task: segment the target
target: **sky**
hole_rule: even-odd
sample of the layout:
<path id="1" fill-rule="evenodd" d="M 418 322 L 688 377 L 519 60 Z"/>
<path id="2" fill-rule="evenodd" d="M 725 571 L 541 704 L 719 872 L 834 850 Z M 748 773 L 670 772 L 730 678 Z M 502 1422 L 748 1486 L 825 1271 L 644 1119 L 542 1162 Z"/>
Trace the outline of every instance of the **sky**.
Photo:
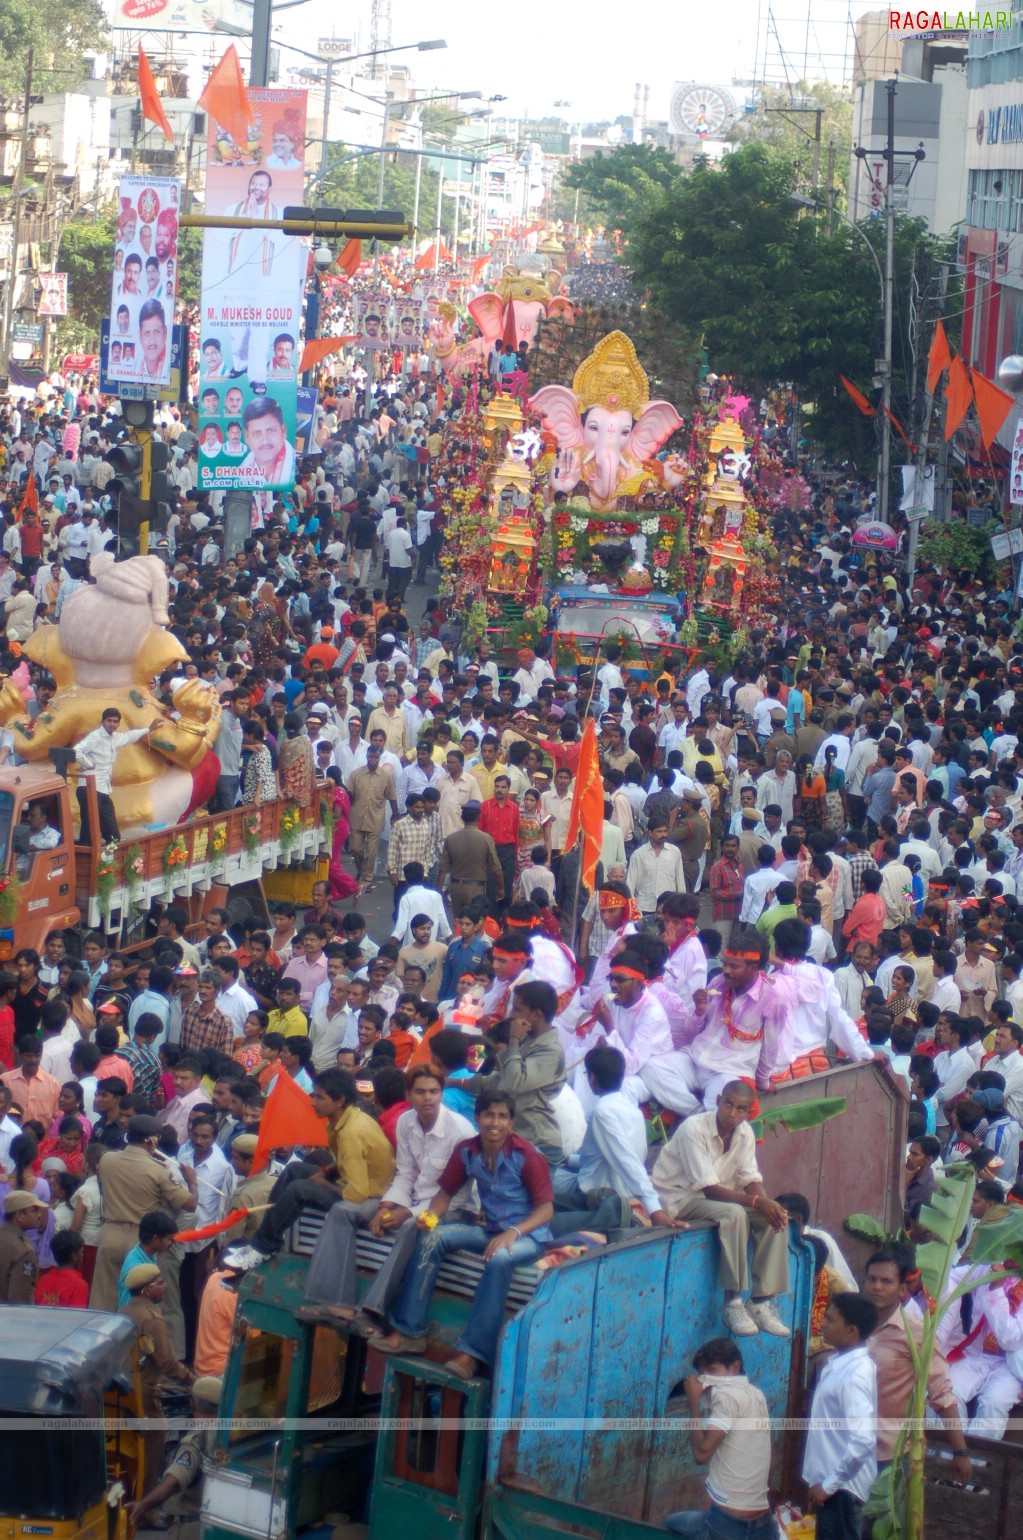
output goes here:
<path id="1" fill-rule="evenodd" d="M 392 0 L 392 42 L 414 42 L 422 38 L 445 37 L 447 50 L 405 55 L 423 89 L 450 88 L 507 96 L 501 111 L 517 117 L 540 117 L 554 113 L 570 121 L 604 121 L 632 113 L 636 81 L 650 86 L 650 118 L 666 119 L 673 84 L 682 81 L 727 85 L 734 77 L 764 77 L 763 40 L 758 53 L 758 35 L 766 35 L 767 0 L 684 0 L 673 6 L 658 5 L 655 14 L 620 9 L 608 0 L 592 0 L 588 7 L 576 0 L 517 10 L 484 0 L 443 0 L 443 4 L 424 5 L 421 0 Z M 840 75 L 842 58 L 849 46 L 847 19 L 880 6 L 829 0 L 771 0 L 777 32 L 793 81 L 802 75 L 805 58 L 809 78 Z M 301 14 L 304 34 L 345 35 L 358 23 L 361 49 L 369 46 L 369 6 L 364 0 L 340 13 L 335 0 L 314 0 Z M 772 32 L 767 53 L 767 79 L 784 81 L 784 62 Z M 572 103 L 556 110 L 555 101 Z"/>

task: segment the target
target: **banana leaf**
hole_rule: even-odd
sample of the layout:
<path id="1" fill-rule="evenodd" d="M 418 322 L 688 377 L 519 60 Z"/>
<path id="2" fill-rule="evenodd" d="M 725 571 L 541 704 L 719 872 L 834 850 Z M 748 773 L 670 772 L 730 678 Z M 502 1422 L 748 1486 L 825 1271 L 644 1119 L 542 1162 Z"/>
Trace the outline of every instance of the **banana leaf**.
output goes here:
<path id="1" fill-rule="evenodd" d="M 859 1211 L 848 1216 L 844 1222 L 844 1228 L 850 1233 L 858 1236 L 881 1248 L 887 1249 L 893 1244 L 904 1242 L 906 1238 L 905 1232 L 901 1230 L 894 1235 L 886 1230 L 885 1226 L 871 1215 Z"/>
<path id="2" fill-rule="evenodd" d="M 792 1133 L 819 1126 L 826 1121 L 845 1112 L 848 1103 L 844 1096 L 812 1099 L 787 1105 L 762 1108 L 758 1117 L 751 1122 L 756 1140 L 762 1139 L 766 1127 L 774 1133 L 779 1126 Z"/>
<path id="3" fill-rule="evenodd" d="M 1004 1217 L 989 1225 L 979 1225 L 970 1244 L 973 1260 L 997 1264 L 1008 1263 L 1023 1271 L 1023 1208 L 1011 1206 Z"/>
<path id="4" fill-rule="evenodd" d="M 925 1287 L 933 1299 L 940 1299 L 944 1293 L 953 1257 L 954 1243 L 966 1226 L 975 1185 L 975 1174 L 971 1166 L 957 1166 L 947 1169 L 937 1181 L 929 1203 L 922 1208 L 919 1218 L 919 1225 L 933 1234 L 937 1240 L 917 1245 L 916 1259 Z"/>

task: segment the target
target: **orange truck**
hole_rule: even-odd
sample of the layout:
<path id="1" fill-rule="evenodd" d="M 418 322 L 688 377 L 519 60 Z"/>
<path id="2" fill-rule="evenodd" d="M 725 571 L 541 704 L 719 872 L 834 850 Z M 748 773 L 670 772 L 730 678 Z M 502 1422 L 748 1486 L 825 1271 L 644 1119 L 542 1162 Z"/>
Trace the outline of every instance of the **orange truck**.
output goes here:
<path id="1" fill-rule="evenodd" d="M 331 799 L 329 783 L 317 787 L 311 805 L 304 810 L 282 797 L 256 807 L 239 807 L 230 812 L 195 816 L 183 823 L 102 847 L 76 844 L 69 783 L 49 765 L 25 765 L 0 769 L 0 959 L 28 946 L 40 952 L 50 931 L 79 928 L 103 932 L 112 947 L 127 948 L 145 941 L 147 916 L 154 899 L 183 906 L 193 922 L 210 906 L 224 903 L 230 890 L 246 885 L 265 900 L 263 878 L 285 867 L 318 862 L 329 848 Z M 58 841 L 46 834 L 34 843 L 32 808 L 41 808 Z M 92 777 L 86 779 L 91 829 L 100 827 Z"/>

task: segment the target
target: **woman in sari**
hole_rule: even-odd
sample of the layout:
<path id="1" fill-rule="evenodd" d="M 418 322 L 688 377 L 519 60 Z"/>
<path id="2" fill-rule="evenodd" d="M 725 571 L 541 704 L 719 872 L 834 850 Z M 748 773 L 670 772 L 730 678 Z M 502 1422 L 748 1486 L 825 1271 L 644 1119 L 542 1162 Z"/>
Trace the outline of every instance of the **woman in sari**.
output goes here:
<path id="1" fill-rule="evenodd" d="M 265 583 L 261 586 L 253 611 L 249 633 L 253 648 L 257 668 L 266 674 L 278 660 L 278 648 L 282 645 L 289 629 L 282 615 L 276 593 L 271 584 Z"/>
<path id="2" fill-rule="evenodd" d="M 301 717 L 297 713 L 289 712 L 284 721 L 285 736 L 279 747 L 278 756 L 278 774 L 282 796 L 291 800 L 304 809 L 311 805 L 315 779 L 314 753 Z"/>
<path id="3" fill-rule="evenodd" d="M 331 899 L 343 899 L 356 894 L 359 885 L 356 879 L 345 870 L 342 863 L 342 854 L 350 832 L 350 798 L 341 781 L 341 772 L 336 766 L 330 766 L 325 773 L 332 784 L 332 794 L 335 822 L 328 872 Z"/>

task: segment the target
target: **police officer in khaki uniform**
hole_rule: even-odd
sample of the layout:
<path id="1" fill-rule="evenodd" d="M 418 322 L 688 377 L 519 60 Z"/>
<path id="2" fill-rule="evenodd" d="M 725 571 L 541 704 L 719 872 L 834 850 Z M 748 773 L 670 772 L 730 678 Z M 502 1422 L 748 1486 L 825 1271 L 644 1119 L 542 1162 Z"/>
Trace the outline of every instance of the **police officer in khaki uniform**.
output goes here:
<path id="1" fill-rule="evenodd" d="M 174 1354 L 160 1307 L 168 1286 L 156 1263 L 140 1263 L 130 1269 L 123 1282 L 131 1298 L 121 1312 L 135 1323 L 138 1343 L 138 1357 L 142 1390 L 141 1416 L 148 1418 L 164 1418 L 164 1410 L 159 1388 L 162 1381 L 168 1380 L 190 1386 L 196 1377 Z M 165 1435 L 161 1430 L 144 1433 L 145 1459 L 145 1490 L 151 1489 L 162 1467 L 165 1449 Z"/>
<path id="2" fill-rule="evenodd" d="M 239 1180 L 232 1200 L 233 1206 L 254 1210 L 270 1203 L 272 1190 L 279 1176 L 268 1167 L 254 1176 L 251 1171 L 258 1140 L 257 1134 L 243 1133 L 234 1138 L 231 1148 L 231 1164 Z M 246 1221 L 243 1230 L 232 1229 L 224 1239 L 227 1244 L 250 1241 L 255 1234 L 263 1215 L 252 1213 Z"/>
<path id="3" fill-rule="evenodd" d="M 155 1156 L 161 1124 L 149 1115 L 135 1115 L 128 1124 L 126 1149 L 109 1151 L 101 1160 L 98 1175 L 103 1204 L 103 1218 L 90 1297 L 90 1308 L 116 1311 L 120 1270 L 124 1259 L 138 1242 L 138 1224 L 145 1213 L 160 1209 L 170 1212 L 195 1210 L 197 1200 L 197 1184 L 194 1171 L 186 1167 L 181 1168 L 186 1187 L 174 1181 L 165 1165 Z"/>
<path id="4" fill-rule="evenodd" d="M 212 1435 L 204 1430 L 195 1430 L 186 1434 L 178 1445 L 163 1477 L 144 1497 L 125 1506 L 128 1522 L 133 1530 L 146 1527 L 142 1522 L 145 1516 L 165 1503 L 170 1504 L 177 1522 L 179 1540 L 197 1540 L 199 1530 L 198 1521 L 202 1493 L 200 1479 L 204 1458 L 208 1458 L 212 1450 Z M 211 1377 L 199 1377 L 192 1386 L 194 1416 L 198 1419 L 216 1417 L 222 1389 L 222 1380 Z"/>
<path id="5" fill-rule="evenodd" d="M 4 1199 L 4 1221 L 0 1228 L 0 1300 L 10 1304 L 34 1304 L 35 1288 L 39 1273 L 38 1260 L 34 1249 L 25 1236 L 25 1230 L 44 1229 L 47 1217 L 47 1207 L 29 1192 L 22 1190 L 8 1192 Z"/>

